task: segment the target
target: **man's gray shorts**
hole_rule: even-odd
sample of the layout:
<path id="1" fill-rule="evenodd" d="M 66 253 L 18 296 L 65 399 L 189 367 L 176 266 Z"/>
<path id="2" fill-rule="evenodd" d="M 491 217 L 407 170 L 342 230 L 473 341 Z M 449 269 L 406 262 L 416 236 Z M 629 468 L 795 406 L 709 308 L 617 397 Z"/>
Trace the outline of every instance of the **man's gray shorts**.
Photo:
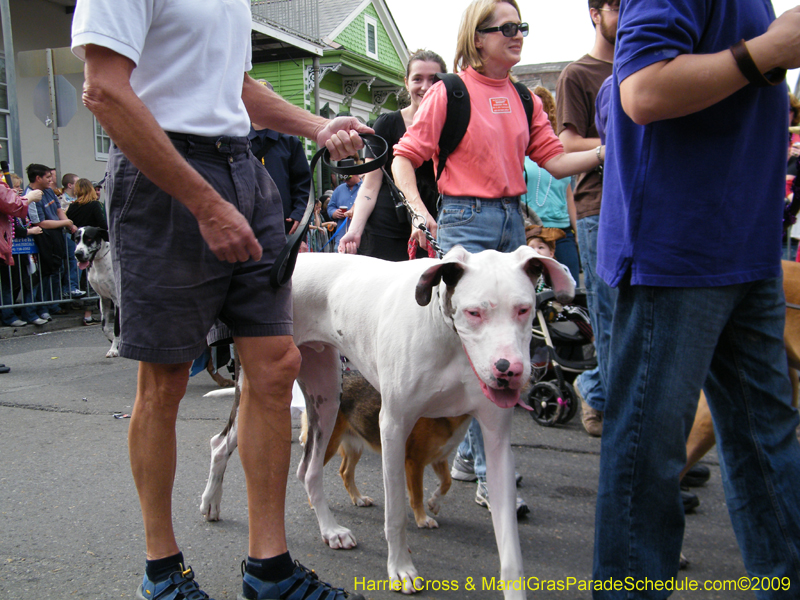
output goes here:
<path id="1" fill-rule="evenodd" d="M 274 291 L 269 284 L 270 268 L 286 241 L 281 201 L 276 187 L 261 163 L 250 153 L 248 139 L 237 137 L 212 138 L 181 134 L 168 134 L 177 150 L 217 191 L 246 217 L 264 250 L 261 260 L 233 264 L 218 260 L 202 238 L 197 221 L 185 206 L 155 186 L 114 146 L 109 155 L 107 197 L 114 269 L 120 306 L 121 334 L 120 354 L 126 358 L 155 363 L 176 363 L 192 361 L 202 353 L 206 345 L 206 336 L 217 318 L 230 328 L 234 336 L 250 337 L 292 335 L 291 284 Z"/>

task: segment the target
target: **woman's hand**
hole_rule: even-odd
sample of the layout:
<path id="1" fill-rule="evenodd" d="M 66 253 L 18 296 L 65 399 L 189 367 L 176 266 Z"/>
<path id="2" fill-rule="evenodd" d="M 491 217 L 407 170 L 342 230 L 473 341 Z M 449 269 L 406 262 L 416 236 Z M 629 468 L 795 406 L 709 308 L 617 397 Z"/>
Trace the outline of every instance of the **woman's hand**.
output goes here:
<path id="1" fill-rule="evenodd" d="M 37 235 L 42 233 L 43 231 L 41 227 L 39 226 L 33 226 L 28 228 L 27 227 L 27 231 L 28 235 Z"/>
<path id="2" fill-rule="evenodd" d="M 412 224 L 412 236 L 418 243 L 423 250 L 428 250 L 428 240 L 424 232 L 414 224 Z M 425 224 L 433 239 L 435 240 L 437 236 L 438 225 L 431 215 L 426 212 L 425 215 Z"/>
<path id="3" fill-rule="evenodd" d="M 358 249 L 361 241 L 361 234 L 351 229 L 341 238 L 337 249 L 339 253 L 357 254 Z"/>

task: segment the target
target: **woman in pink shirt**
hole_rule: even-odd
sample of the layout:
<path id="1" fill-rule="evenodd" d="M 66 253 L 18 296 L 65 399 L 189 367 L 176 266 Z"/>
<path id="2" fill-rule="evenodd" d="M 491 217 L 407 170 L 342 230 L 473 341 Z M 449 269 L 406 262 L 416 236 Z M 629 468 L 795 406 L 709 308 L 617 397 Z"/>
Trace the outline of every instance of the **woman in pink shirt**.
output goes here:
<path id="1" fill-rule="evenodd" d="M 474 0 L 465 11 L 460 27 L 454 70 L 462 78 L 470 95 L 471 113 L 469 125 L 460 145 L 449 156 L 438 183 L 442 201 L 437 225 L 421 200 L 413 170 L 430 158 L 438 165 L 438 142 L 446 117 L 447 97 L 444 85 L 440 82 L 433 86 L 425 96 L 411 126 L 394 149 L 395 157 L 392 170 L 396 182 L 417 212 L 427 217 L 427 227 L 435 234 L 438 228 L 438 241 L 445 252 L 458 242 L 472 252 L 488 249 L 511 251 L 526 243 L 518 196 L 527 192 L 523 174 L 526 155 L 558 179 L 594 169 L 604 159 L 604 148 L 566 155 L 543 110 L 541 100 L 534 96 L 534 112 L 530 129 L 519 95 L 510 79 L 510 70 L 519 61 L 524 37 L 528 31 L 528 24 L 521 23 L 519 9 L 515 0 Z M 418 230 L 415 234 L 424 246 L 424 237 Z"/>
<path id="2" fill-rule="evenodd" d="M 592 170 L 604 160 L 604 148 L 566 155 L 537 96 L 533 96 L 534 110 L 530 128 L 520 97 L 510 78 L 510 69 L 519 62 L 524 37 L 528 32 L 528 25 L 522 22 L 516 0 L 474 0 L 465 11 L 460 26 L 454 70 L 465 83 L 470 99 L 470 121 L 462 142 L 449 156 L 439 179 L 440 207 L 438 222 L 433 219 L 421 200 L 413 170 L 430 158 L 438 165 L 438 143 L 446 117 L 447 95 L 443 82 L 437 83 L 426 93 L 412 125 L 394 148 L 393 172 L 395 181 L 416 211 L 426 217 L 426 223 L 445 253 L 457 243 L 474 253 L 489 249 L 510 253 L 527 242 L 518 198 L 527 191 L 523 173 L 526 154 L 557 179 Z M 489 508 L 489 499 L 485 481 L 486 469 L 482 435 L 477 421 L 473 420 L 464 442 L 460 445 L 451 474 L 455 479 L 478 482 L 475 502 Z M 517 496 L 517 515 L 521 516 L 529 512 L 525 502 Z M 428 247 L 424 235 L 417 229 L 414 234 L 422 247 Z"/>

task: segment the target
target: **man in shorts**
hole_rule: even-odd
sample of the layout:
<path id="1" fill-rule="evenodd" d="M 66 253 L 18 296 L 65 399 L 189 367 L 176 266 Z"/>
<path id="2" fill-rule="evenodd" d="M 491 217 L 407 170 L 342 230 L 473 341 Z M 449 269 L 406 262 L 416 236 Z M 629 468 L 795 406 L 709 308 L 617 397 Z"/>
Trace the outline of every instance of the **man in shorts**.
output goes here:
<path id="1" fill-rule="evenodd" d="M 299 369 L 300 355 L 292 340 L 291 286 L 271 289 L 268 273 L 286 240 L 280 196 L 265 169 L 250 153 L 247 135 L 252 121 L 282 132 L 308 137 L 329 148 L 334 160 L 355 153 L 362 145 L 357 132 L 372 132 L 352 117 L 328 121 L 287 103 L 245 74 L 251 69 L 250 0 L 79 0 L 74 13 L 72 49 L 86 63 L 83 100 L 114 141 L 109 157 L 106 189 L 113 257 L 121 311 L 120 355 L 140 361 L 137 392 L 128 435 L 131 465 L 143 515 L 147 553 L 146 574 L 136 597 L 155 600 L 206 599 L 180 552 L 172 526 L 171 497 L 176 465 L 176 415 L 187 385 L 190 362 L 202 352 L 208 332 L 217 317 L 232 330 L 244 371 L 239 424 L 239 447 L 247 485 L 249 520 L 249 550 L 241 599 L 305 597 L 304 593 L 328 600 L 348 598 L 346 593 L 320 581 L 311 571 L 291 561 L 285 541 L 284 508 L 291 444 L 290 389 Z"/>

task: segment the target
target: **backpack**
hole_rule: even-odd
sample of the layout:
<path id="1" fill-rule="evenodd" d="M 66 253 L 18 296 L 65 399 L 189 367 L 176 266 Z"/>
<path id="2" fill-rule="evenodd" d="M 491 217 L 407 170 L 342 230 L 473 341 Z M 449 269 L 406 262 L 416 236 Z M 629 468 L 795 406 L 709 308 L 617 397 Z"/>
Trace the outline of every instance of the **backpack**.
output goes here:
<path id="1" fill-rule="evenodd" d="M 456 73 L 440 73 L 435 76 L 444 82 L 447 94 L 447 110 L 446 119 L 439 140 L 439 156 L 436 180 L 438 181 L 443 171 L 447 158 L 459 145 L 465 134 L 470 120 L 471 112 L 469 95 L 466 86 L 463 81 Z M 534 104 L 531 92 L 522 82 L 513 82 L 518 92 L 526 113 L 529 130 L 532 122 Z"/>

